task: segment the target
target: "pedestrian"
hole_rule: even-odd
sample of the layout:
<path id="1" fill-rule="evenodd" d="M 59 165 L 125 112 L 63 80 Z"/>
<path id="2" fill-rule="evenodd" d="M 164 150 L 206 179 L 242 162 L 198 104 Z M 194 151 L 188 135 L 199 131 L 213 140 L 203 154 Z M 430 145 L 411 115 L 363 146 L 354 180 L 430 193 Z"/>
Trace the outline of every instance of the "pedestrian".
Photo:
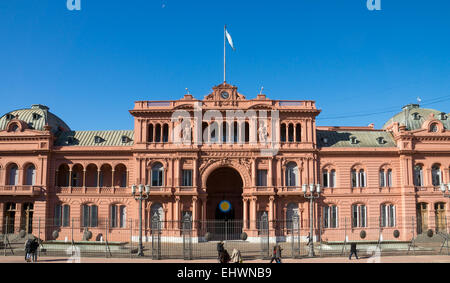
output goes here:
<path id="1" fill-rule="evenodd" d="M 349 259 L 350 261 L 353 254 L 356 256 L 356 259 L 359 259 L 357 253 L 357 247 L 356 243 L 352 243 L 351 245 Z"/>
<path id="2" fill-rule="evenodd" d="M 32 262 L 37 262 L 37 251 L 39 246 L 39 242 L 37 238 L 34 238 L 32 242 L 31 241 L 30 253 L 32 260 Z"/>
<path id="3" fill-rule="evenodd" d="M 240 251 L 236 249 L 233 249 L 233 251 L 231 257 L 231 263 L 241 263 L 243 262 Z"/>
<path id="4" fill-rule="evenodd" d="M 221 255 L 224 250 L 224 244 L 221 240 L 217 245 L 218 259 L 220 263 L 220 259 Z"/>
<path id="5" fill-rule="evenodd" d="M 33 241 L 30 237 L 25 243 L 24 247 L 25 253 L 25 261 L 28 262 L 31 260 L 31 245 Z"/>
<path id="6" fill-rule="evenodd" d="M 223 264 L 225 263 L 229 263 L 231 258 L 230 257 L 230 256 L 227 250 L 225 249 L 222 251 L 221 252 L 219 256 L 219 262 Z"/>
<path id="7" fill-rule="evenodd" d="M 309 246 L 311 244 L 312 240 L 311 234 L 309 232 L 307 238 L 306 236 L 307 240 L 307 246 Z"/>
<path id="8" fill-rule="evenodd" d="M 275 260 L 276 263 L 282 263 L 281 258 L 281 254 L 282 250 L 281 246 L 277 244 L 273 248 L 272 257 L 270 263 L 271 263 Z"/>

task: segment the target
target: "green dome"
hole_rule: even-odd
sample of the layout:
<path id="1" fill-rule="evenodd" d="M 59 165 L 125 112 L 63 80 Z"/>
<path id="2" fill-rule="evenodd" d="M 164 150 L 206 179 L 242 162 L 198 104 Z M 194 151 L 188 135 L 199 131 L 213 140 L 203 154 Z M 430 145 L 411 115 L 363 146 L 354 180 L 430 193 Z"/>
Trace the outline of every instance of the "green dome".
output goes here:
<path id="1" fill-rule="evenodd" d="M 397 114 L 387 121 L 383 127 L 385 130 L 391 123 L 397 122 L 401 125 L 405 125 L 408 130 L 414 130 L 421 129 L 424 122 L 429 119 L 430 114 L 434 114 L 435 119 L 440 120 L 443 124 L 446 129 L 450 129 L 450 115 L 444 112 L 432 109 L 420 108 L 419 104 L 410 104 L 403 107 L 403 111 Z"/>
<path id="2" fill-rule="evenodd" d="M 43 105 L 37 104 L 39 105 L 32 105 L 30 109 L 23 109 L 12 111 L 4 115 L 0 119 L 0 131 L 5 130 L 7 125 L 9 121 L 16 118 L 23 121 L 29 125 L 27 126 L 31 129 L 43 131 L 45 126 L 48 124 L 51 128 L 51 132 L 56 135 L 63 131 L 70 131 L 69 126 L 65 122 L 55 115 L 49 112 L 49 107 Z"/>

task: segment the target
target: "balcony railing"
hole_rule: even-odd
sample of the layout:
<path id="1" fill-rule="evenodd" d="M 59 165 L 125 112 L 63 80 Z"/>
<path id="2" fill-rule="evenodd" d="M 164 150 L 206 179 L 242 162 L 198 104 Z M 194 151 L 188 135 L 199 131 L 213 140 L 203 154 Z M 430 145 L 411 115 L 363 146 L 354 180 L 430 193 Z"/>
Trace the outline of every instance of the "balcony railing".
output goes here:
<path id="1" fill-rule="evenodd" d="M 126 187 L 56 187 L 56 193 L 67 194 L 76 194 L 97 195 L 118 195 L 131 194 L 131 189 Z"/>
<path id="2" fill-rule="evenodd" d="M 0 186 L 0 195 L 22 195 L 29 196 L 40 195 L 45 187 L 40 186 L 22 185 L 23 186 L 17 185 L 7 185 L 5 186 Z"/>

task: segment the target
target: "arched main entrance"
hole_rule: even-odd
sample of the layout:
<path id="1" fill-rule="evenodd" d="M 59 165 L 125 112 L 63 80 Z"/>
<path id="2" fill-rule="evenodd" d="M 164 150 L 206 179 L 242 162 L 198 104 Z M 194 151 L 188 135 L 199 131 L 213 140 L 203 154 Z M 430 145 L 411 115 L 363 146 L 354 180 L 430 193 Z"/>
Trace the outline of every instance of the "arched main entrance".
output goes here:
<path id="1" fill-rule="evenodd" d="M 243 187 L 243 181 L 238 171 L 230 167 L 221 167 L 212 172 L 209 176 L 206 183 L 208 196 L 207 200 L 206 215 L 210 227 L 208 232 L 212 233 L 215 240 L 225 240 L 238 239 L 242 233 L 243 215 L 243 203 L 242 199 Z"/>

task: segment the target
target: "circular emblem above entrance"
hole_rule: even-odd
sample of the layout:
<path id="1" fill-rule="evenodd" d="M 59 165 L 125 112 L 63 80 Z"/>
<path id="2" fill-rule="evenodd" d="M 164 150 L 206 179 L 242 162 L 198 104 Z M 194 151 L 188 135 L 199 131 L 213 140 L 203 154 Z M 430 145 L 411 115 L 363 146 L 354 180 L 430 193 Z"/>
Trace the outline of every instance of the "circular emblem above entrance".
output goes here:
<path id="1" fill-rule="evenodd" d="M 230 202 L 225 200 L 225 201 L 220 202 L 219 207 L 220 210 L 224 213 L 228 213 L 230 210 L 231 212 L 232 206 Z"/>

